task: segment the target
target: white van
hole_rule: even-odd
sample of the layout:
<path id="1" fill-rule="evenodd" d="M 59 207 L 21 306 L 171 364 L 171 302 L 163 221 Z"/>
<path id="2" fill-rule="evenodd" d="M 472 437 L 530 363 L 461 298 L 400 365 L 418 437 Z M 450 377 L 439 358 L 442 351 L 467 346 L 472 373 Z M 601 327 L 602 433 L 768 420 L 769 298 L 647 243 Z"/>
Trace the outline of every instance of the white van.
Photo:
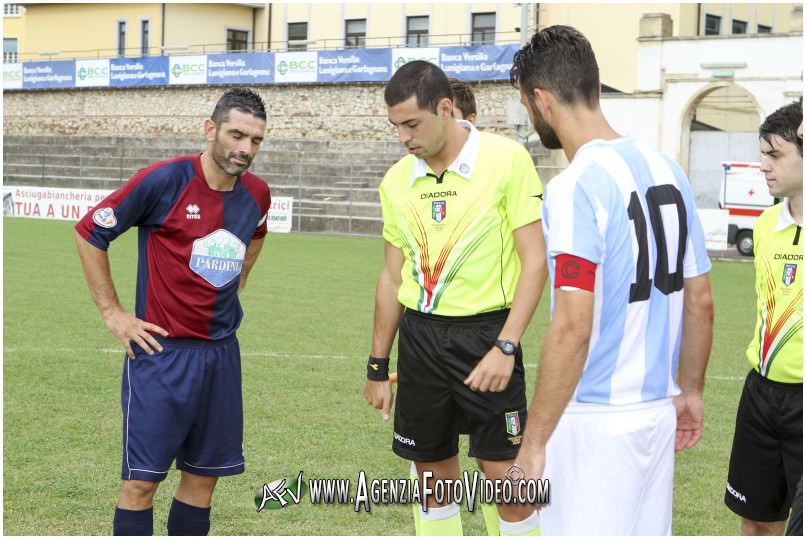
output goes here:
<path id="1" fill-rule="evenodd" d="M 760 162 L 746 162 L 722 161 L 723 175 L 722 187 L 720 191 L 719 207 L 729 211 L 728 243 L 735 244 L 739 253 L 746 256 L 753 256 L 753 227 L 759 215 L 768 207 L 775 203 L 775 199 L 769 193 L 764 173 L 760 172 Z"/>

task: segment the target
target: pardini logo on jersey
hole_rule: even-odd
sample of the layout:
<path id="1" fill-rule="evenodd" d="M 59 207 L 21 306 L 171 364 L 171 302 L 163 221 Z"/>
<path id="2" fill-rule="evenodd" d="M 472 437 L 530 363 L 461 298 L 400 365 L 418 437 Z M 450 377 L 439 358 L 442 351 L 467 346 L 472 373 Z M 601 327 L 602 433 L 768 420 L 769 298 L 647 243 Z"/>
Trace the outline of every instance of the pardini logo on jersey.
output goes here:
<path id="1" fill-rule="evenodd" d="M 190 269 L 199 275 L 215 287 L 221 288 L 237 277 L 241 272 L 246 249 L 245 244 L 235 235 L 224 229 L 220 229 L 195 241 L 193 245 L 190 263 Z"/>
<path id="2" fill-rule="evenodd" d="M 300 61 L 288 61 L 282 60 L 278 65 L 277 69 L 281 75 L 285 75 L 290 72 L 312 72 L 316 70 L 317 63 L 316 60 Z"/>
<path id="3" fill-rule="evenodd" d="M 79 79 L 84 80 L 88 78 L 94 78 L 105 77 L 109 75 L 109 71 L 108 67 L 81 67 L 78 71 L 78 75 Z"/>
<path id="4" fill-rule="evenodd" d="M 190 74 L 195 75 L 202 73 L 206 73 L 206 64 L 202 63 L 175 63 L 171 70 L 172 75 L 177 78 L 181 76 Z"/>

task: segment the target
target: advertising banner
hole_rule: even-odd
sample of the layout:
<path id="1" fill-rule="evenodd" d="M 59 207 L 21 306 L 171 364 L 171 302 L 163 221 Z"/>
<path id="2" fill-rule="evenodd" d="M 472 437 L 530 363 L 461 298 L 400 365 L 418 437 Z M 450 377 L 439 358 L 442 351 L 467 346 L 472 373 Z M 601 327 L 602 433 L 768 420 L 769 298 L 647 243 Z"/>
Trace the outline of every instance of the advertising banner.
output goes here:
<path id="1" fill-rule="evenodd" d="M 169 57 L 169 84 L 176 85 L 182 85 L 207 84 L 207 65 L 206 55 L 192 55 L 190 56 L 173 56 Z"/>
<path id="2" fill-rule="evenodd" d="M 213 54 L 207 55 L 207 84 L 269 84 L 274 82 L 274 67 L 273 63 L 274 53 L 239 53 L 237 54 Z"/>
<path id="3" fill-rule="evenodd" d="M 268 231 L 286 233 L 291 231 L 293 212 L 292 214 L 293 197 L 272 197 L 270 209 L 268 213 L 267 224 Z"/>
<path id="4" fill-rule="evenodd" d="M 448 75 L 467 80 L 507 80 L 518 45 L 482 45 L 463 47 L 350 49 L 330 51 L 260 52 L 239 52 L 203 55 L 167 56 L 17 63 L 4 65 L 3 88 L 8 89 L 74 88 L 79 87 L 125 87 L 179 85 L 203 85 L 313 83 L 386 82 L 401 65 L 414 60 L 425 60 L 441 67 Z"/>
<path id="5" fill-rule="evenodd" d="M 4 216 L 11 216 L 58 220 L 65 220 L 78 221 L 97 204 L 112 192 L 111 190 L 100 190 L 40 187 L 16 187 L 4 186 Z"/>
<path id="6" fill-rule="evenodd" d="M 23 89 L 71 88 L 75 87 L 75 61 L 69 61 L 47 62 L 28 62 L 23 64 Z"/>
<path id="7" fill-rule="evenodd" d="M 366 81 L 383 82 L 391 79 L 391 49 L 353 49 L 340 51 L 319 51 L 318 56 L 318 82 L 324 83 L 343 82 L 362 82 Z"/>
<path id="8" fill-rule="evenodd" d="M 3 89 L 21 89 L 23 77 L 22 70 L 22 63 L 10 63 L 8 64 L 3 64 Z"/>
<path id="9" fill-rule="evenodd" d="M 169 58 L 164 56 L 155 57 L 129 58 L 118 58 L 110 60 L 110 85 L 114 87 L 135 86 L 161 86 L 169 84 Z"/>
<path id="10" fill-rule="evenodd" d="M 274 77 L 276 83 L 307 82 L 317 82 L 317 52 L 286 52 L 284 53 L 276 53 L 275 58 L 275 73 Z"/>
<path id="11" fill-rule="evenodd" d="M 727 239 L 729 214 L 729 210 L 711 209 L 698 209 L 697 212 L 700 219 L 705 234 L 706 244 L 706 248 L 710 250 L 724 250 L 728 248 Z"/>
<path id="12" fill-rule="evenodd" d="M 466 80 L 508 80 L 513 63 L 513 55 L 520 48 L 516 45 L 506 45 L 502 46 L 487 45 L 483 46 L 455 47 L 441 47 L 439 65 L 448 76 Z"/>
<path id="13" fill-rule="evenodd" d="M 110 80 L 110 59 L 99 59 L 95 60 L 75 60 L 75 83 L 76 87 L 105 87 L 109 86 Z"/>

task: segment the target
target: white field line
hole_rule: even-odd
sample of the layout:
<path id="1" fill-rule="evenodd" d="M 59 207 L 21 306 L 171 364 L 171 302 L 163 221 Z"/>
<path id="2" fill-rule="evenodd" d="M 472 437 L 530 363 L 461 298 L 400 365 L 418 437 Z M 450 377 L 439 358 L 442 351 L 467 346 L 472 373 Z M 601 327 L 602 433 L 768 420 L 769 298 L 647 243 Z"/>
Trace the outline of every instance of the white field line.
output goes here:
<path id="1" fill-rule="evenodd" d="M 4 354 L 23 353 L 83 353 L 100 352 L 106 354 L 121 354 L 125 351 L 121 348 L 103 348 L 99 349 L 83 348 L 43 347 L 18 348 L 14 347 L 6 347 L 2 350 Z M 259 357 L 286 358 L 324 359 L 345 360 L 351 356 L 345 355 L 309 354 L 286 352 L 259 352 L 253 351 L 245 352 L 241 351 L 241 357 Z"/>
<path id="2" fill-rule="evenodd" d="M 344 360 L 350 359 L 349 355 L 306 354 L 287 352 L 260 352 L 250 351 L 241 353 L 241 357 L 263 357 L 289 359 L 294 358 Z M 86 348 L 67 348 L 45 347 L 19 348 L 7 347 L 3 349 L 4 354 L 21 352 L 36 353 L 54 353 L 61 352 L 65 353 L 92 352 L 97 350 Z M 744 381 L 747 375 L 737 376 L 712 375 L 707 374 L 706 378 L 711 380 L 728 381 Z M 115 348 L 103 348 L 98 351 L 103 353 L 116 354 L 121 354 L 124 350 Z M 527 363 L 523 365 L 527 368 L 537 368 L 537 363 Z"/>

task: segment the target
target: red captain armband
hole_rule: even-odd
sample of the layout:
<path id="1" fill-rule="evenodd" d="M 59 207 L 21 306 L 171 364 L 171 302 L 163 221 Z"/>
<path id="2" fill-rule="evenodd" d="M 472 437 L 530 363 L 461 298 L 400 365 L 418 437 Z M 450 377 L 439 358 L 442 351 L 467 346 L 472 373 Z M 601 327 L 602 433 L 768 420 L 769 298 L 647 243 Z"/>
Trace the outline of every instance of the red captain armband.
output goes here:
<path id="1" fill-rule="evenodd" d="M 585 259 L 572 255 L 566 254 L 562 254 L 556 257 L 555 264 L 555 273 L 554 288 L 567 286 L 593 292 L 595 283 L 596 264 Z"/>

